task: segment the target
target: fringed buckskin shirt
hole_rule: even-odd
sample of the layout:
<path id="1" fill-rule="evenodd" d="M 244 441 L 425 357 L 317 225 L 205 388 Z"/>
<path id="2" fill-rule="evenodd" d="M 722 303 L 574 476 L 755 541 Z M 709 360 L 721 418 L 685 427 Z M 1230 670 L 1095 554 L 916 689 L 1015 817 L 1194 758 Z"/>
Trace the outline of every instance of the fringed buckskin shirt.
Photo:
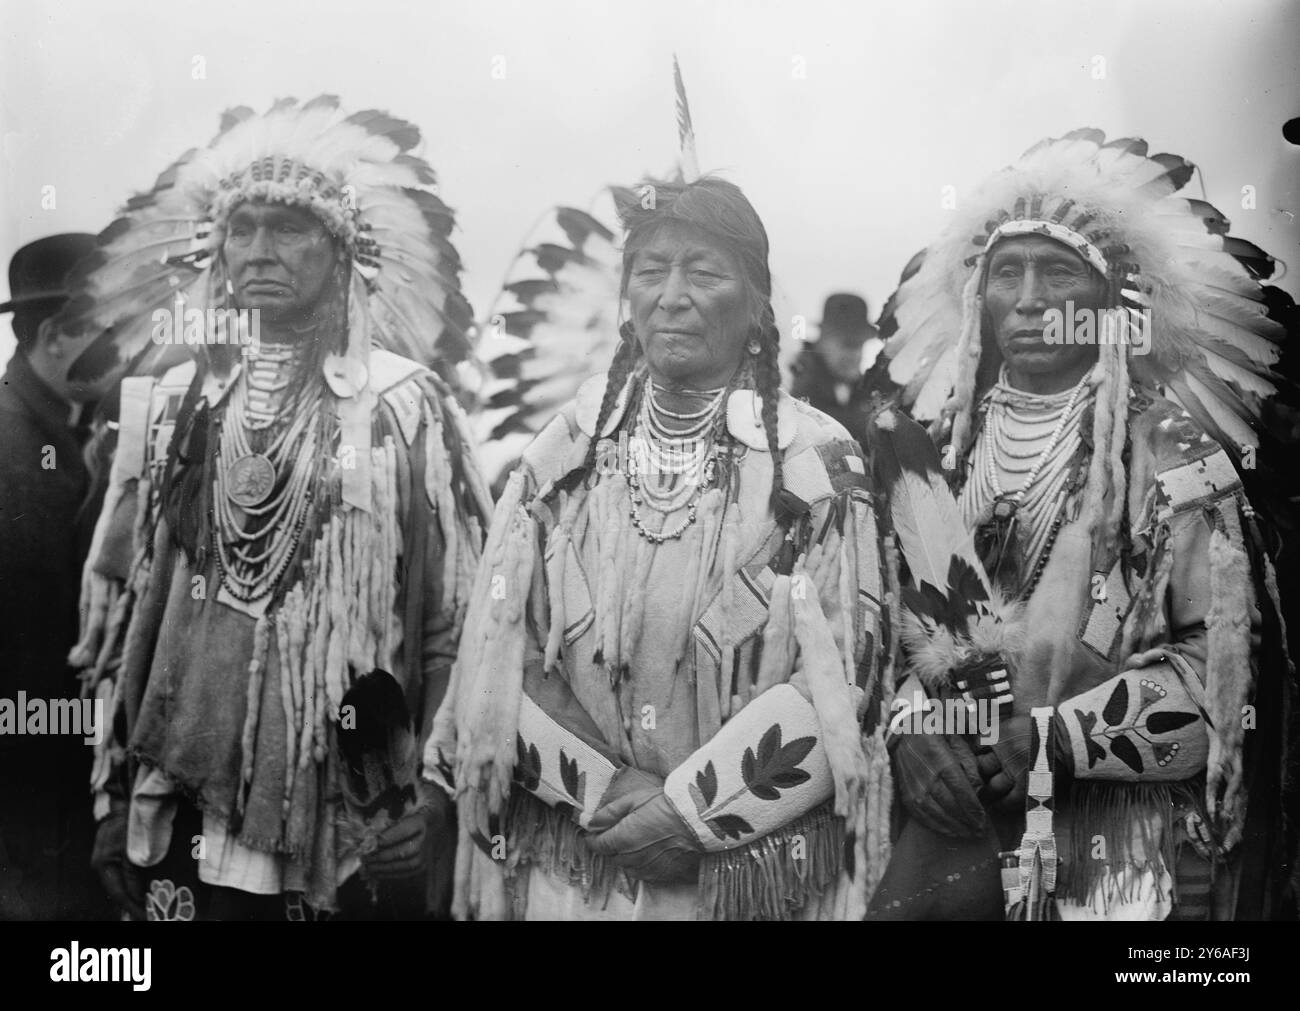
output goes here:
<path id="1" fill-rule="evenodd" d="M 135 561 L 128 580 L 129 620 L 123 622 L 123 662 L 113 693 L 120 734 L 99 756 L 95 786 L 115 788 L 130 799 L 128 857 L 146 867 L 167 854 L 177 798 L 187 798 L 202 810 L 207 847 L 199 872 L 205 882 L 262 894 L 297 891 L 316 909 L 336 909 L 337 886 L 359 865 L 358 842 L 344 810 L 336 723 L 340 696 L 354 679 L 377 667 L 391 673 L 404 692 L 422 742 L 445 689 L 491 503 L 473 464 L 464 420 L 445 385 L 418 363 L 372 348 L 366 396 L 371 398 L 370 511 L 343 505 L 340 490 L 349 461 L 336 424 L 322 483 L 315 491 L 316 523 L 308 523 L 299 579 L 263 618 L 223 601 L 215 553 L 210 548 L 192 560 L 176 545 L 159 493 L 182 401 L 197 394 L 213 410 L 222 410 L 239 372 L 224 382 L 196 374 L 193 363 L 179 366 L 159 381 L 145 378 L 124 381 L 121 436 L 97 542 L 109 545 L 138 508 Z M 327 392 L 318 410 L 335 410 L 336 399 Z"/>
<path id="2" fill-rule="evenodd" d="M 537 437 L 498 504 L 451 686 L 425 757 L 426 772 L 459 797 L 461 833 L 454 913 L 474 918 L 771 918 L 860 916 L 888 846 L 889 766 L 878 732 L 862 734 L 858 713 L 889 684 L 882 659 L 888 652 L 885 582 L 872 495 L 860 450 L 838 423 L 782 393 L 777 412 L 785 485 L 802 506 L 788 541 L 768 506 L 773 467 L 756 394 L 744 389 L 730 394 L 720 452 L 735 461 L 699 498 L 696 521 L 679 538 L 652 545 L 633 526 L 625 464 L 634 411 L 628 408 L 644 377 L 634 374 L 619 396 L 598 445 L 596 468 L 575 491 L 547 497 L 555 482 L 584 460 L 597 419 L 606 377 L 595 376 Z M 586 848 L 585 830 L 612 778 L 627 765 L 664 779 L 665 794 L 706 850 L 697 884 L 653 886 L 631 880 Z M 795 653 L 795 630 L 811 600 L 825 651 Z M 832 804 L 836 776 L 846 767 L 862 772 L 855 803 Z M 663 516 L 642 505 L 639 516 L 654 531 L 677 530 L 687 508 Z M 845 865 L 845 813 L 857 867 Z M 782 551 L 805 560 L 779 573 Z"/>
<path id="3" fill-rule="evenodd" d="M 1065 504 L 1066 515 L 1038 584 L 1024 606 L 1025 644 L 1016 661 L 1014 713 L 1051 705 L 1068 736 L 1074 773 L 1068 800 L 1057 807 L 1055 832 L 1061 863 L 1057 905 L 1063 918 L 1164 919 L 1180 900 L 1186 913 L 1206 914 L 1210 901 L 1232 902 L 1222 891 L 1216 901 L 1205 892 L 1209 865 L 1195 858 L 1185 819 L 1207 825 L 1205 777 L 1220 785 L 1226 802 L 1217 822 L 1227 827 L 1225 850 L 1239 839 L 1245 810 L 1241 760 L 1245 706 L 1250 701 L 1260 620 L 1259 593 L 1252 571 L 1261 572 L 1252 513 L 1234 466 L 1222 449 L 1177 404 L 1134 390 L 1129 399 L 1128 534 L 1110 557 L 1099 557 L 1080 509 L 1080 480 Z M 1162 657 L 1135 669 L 1120 671 L 1129 657 L 1159 648 Z M 1105 859 L 1097 859 L 1098 839 L 1104 842 Z M 1078 457 L 1086 469 L 1088 447 Z"/>

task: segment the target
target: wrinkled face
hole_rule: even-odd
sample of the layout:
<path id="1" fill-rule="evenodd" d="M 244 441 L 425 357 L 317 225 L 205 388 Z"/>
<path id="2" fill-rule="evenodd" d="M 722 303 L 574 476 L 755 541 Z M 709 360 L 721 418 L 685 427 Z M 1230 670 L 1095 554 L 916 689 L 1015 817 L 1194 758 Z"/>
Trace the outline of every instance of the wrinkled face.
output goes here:
<path id="1" fill-rule="evenodd" d="M 988 256 L 984 298 L 986 332 L 992 334 L 1011 374 L 1040 375 L 1075 369 L 1097 357 L 1097 345 L 1066 342 L 1048 343 L 1042 339 L 1048 310 L 1057 309 L 1067 321 L 1066 302 L 1072 302 L 1075 318 L 1081 309 L 1096 312 L 1105 306 L 1106 282 L 1081 256 L 1064 244 L 1041 235 L 1020 235 L 999 241 Z"/>
<path id="2" fill-rule="evenodd" d="M 688 223 L 672 221 L 663 226 L 633 257 L 626 286 L 632 321 L 653 377 L 666 385 L 708 390 L 725 385 L 742 361 L 751 321 L 745 285 L 738 262 L 701 230 Z"/>
<path id="3" fill-rule="evenodd" d="M 258 309 L 273 322 L 309 317 L 327 289 L 337 258 L 334 241 L 325 227 L 313 213 L 303 207 L 250 200 L 236 207 L 228 219 L 223 252 L 237 307 L 241 309 Z"/>

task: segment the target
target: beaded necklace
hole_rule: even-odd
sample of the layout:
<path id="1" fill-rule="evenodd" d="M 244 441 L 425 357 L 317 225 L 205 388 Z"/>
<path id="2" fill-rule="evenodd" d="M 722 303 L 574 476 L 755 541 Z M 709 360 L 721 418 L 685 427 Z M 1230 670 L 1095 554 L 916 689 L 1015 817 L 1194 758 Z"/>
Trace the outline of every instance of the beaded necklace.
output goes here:
<path id="1" fill-rule="evenodd" d="M 295 556 L 314 500 L 320 450 L 326 440 L 327 413 L 321 409 L 321 384 L 312 381 L 288 404 L 288 418 L 271 413 L 288 385 L 288 377 L 297 356 L 276 356 L 259 370 L 256 363 L 239 378 L 224 414 L 216 420 L 215 476 L 211 519 L 212 539 L 222 586 L 237 600 L 250 605 L 270 595 Z M 252 437 L 260 444 L 260 451 L 249 442 Z"/>
<path id="2" fill-rule="evenodd" d="M 1082 441 L 1080 423 L 1086 404 L 1087 372 L 1071 390 L 1049 395 L 1032 395 L 1009 386 L 1004 366 L 997 385 L 989 394 L 986 421 L 975 450 L 971 478 L 961 493 L 961 504 L 966 521 L 972 527 L 991 503 L 992 523 L 996 530 L 999 563 L 1012 541 L 1017 525 L 1026 531 L 1022 547 L 1026 568 L 1032 573 L 1021 595 L 1028 596 L 1037 585 L 1063 522 L 1071 466 Z M 1015 491 L 1005 491 L 1003 477 L 1024 476 Z"/>
<path id="3" fill-rule="evenodd" d="M 674 412 L 663 407 L 655 397 L 656 385 L 647 375 L 633 436 L 630 441 L 626 475 L 630 494 L 629 516 L 638 534 L 651 543 L 658 544 L 681 537 L 696 520 L 699 499 L 713 481 L 716 471 L 716 447 L 717 423 L 724 406 L 726 387 L 701 392 L 710 399 L 700 410 L 687 412 Z M 656 532 L 646 527 L 639 509 L 643 504 L 666 517 L 684 507 L 688 514 L 673 528 Z M 641 475 L 654 476 L 656 481 L 642 481 Z M 671 427 L 668 419 L 682 427 Z"/>

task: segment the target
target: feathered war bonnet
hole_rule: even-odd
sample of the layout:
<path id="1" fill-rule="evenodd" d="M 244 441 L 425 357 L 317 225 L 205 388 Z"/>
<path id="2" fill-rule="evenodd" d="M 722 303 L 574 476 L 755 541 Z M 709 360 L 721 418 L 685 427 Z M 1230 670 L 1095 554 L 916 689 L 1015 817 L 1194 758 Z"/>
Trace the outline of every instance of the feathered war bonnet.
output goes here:
<path id="1" fill-rule="evenodd" d="M 327 382 L 338 399 L 344 441 L 357 447 L 357 460 L 368 460 L 370 392 L 367 363 L 371 344 L 438 368 L 449 368 L 468 355 L 471 313 L 459 289 L 460 260 L 449 239 L 455 217 L 434 191 L 435 175 L 426 161 L 411 153 L 421 140 L 418 127 L 377 110 L 346 114 L 335 96 L 323 95 L 301 106 L 296 99 L 281 99 L 260 117 L 245 106 L 226 111 L 215 139 L 205 148 L 188 151 L 160 175 L 150 191 L 130 198 L 119 218 L 99 235 L 97 250 L 80 265 L 71 282 L 73 296 L 62 317 L 69 330 L 100 333 L 72 367 L 75 379 L 103 387 L 128 371 L 154 372 L 180 361 L 175 344 L 158 344 L 155 335 L 155 311 L 180 312 L 187 321 L 195 309 L 230 308 L 222 250 L 228 216 L 243 202 L 255 200 L 304 206 L 319 218 L 338 244 L 347 314 L 346 340 L 323 357 Z M 186 341 L 188 352 L 203 355 L 214 373 L 228 374 L 237 354 L 205 333 L 204 341 Z M 365 474 L 351 472 L 344 491 L 349 504 L 369 508 Z"/>
<path id="2" fill-rule="evenodd" d="M 1059 139 L 1044 139 L 962 201 L 955 219 L 942 237 L 910 262 L 881 319 L 890 380 L 902 387 L 902 404 L 943 439 L 950 422 L 958 453 L 967 447 L 977 374 L 983 347 L 981 293 L 986 255 L 1001 238 L 1028 233 L 1045 235 L 1068 245 L 1111 282 L 1111 304 L 1120 325 L 1149 323 L 1147 354 L 1134 353 L 1137 343 L 1101 346 L 1101 356 L 1122 365 L 1123 376 L 1159 389 L 1181 406 L 1237 460 L 1243 446 L 1258 446 L 1268 412 L 1263 404 L 1287 384 L 1272 369 L 1281 359 L 1283 292 L 1260 283 L 1274 274 L 1275 260 L 1252 243 L 1228 235 L 1229 221 L 1207 201 L 1177 196 L 1195 171 L 1192 164 L 1176 154 L 1148 155 L 1147 142 L 1132 137 L 1110 141 L 1097 129 L 1079 129 Z"/>
<path id="3" fill-rule="evenodd" d="M 1094 391 L 1091 458 L 1080 509 L 1092 533 L 1095 562 L 1116 546 L 1126 502 L 1124 457 L 1131 381 L 1180 405 L 1226 452 L 1253 495 L 1274 495 L 1293 479 L 1289 462 L 1276 473 L 1250 472 L 1243 450 L 1252 446 L 1280 461 L 1295 421 L 1296 386 L 1279 372 L 1294 305 L 1283 291 L 1263 283 L 1275 274 L 1276 260 L 1248 241 L 1228 235 L 1229 221 L 1204 200 L 1178 195 L 1196 170 L 1190 162 L 1174 154 L 1149 155 L 1146 141 L 1129 137 L 1108 142 L 1099 130 L 1083 129 L 1035 144 L 1015 163 L 963 198 L 945 234 L 909 263 L 880 320 L 888 372 L 903 406 L 941 443 L 951 445 L 944 464 L 956 468 L 973 440 L 972 415 L 985 384 L 993 382 L 996 349 L 982 332 L 982 291 L 987 253 L 1006 236 L 1042 234 L 1072 248 L 1109 281 L 1109 344 L 1098 336 L 1098 362 L 1087 378 Z M 1210 537 L 1205 685 L 1211 741 L 1205 804 L 1225 823 L 1223 849 L 1229 849 L 1241 831 L 1242 740 L 1238 715 L 1253 690 L 1248 546 L 1229 538 L 1221 521 Z M 1132 610 L 1124 620 L 1121 653 L 1160 641 L 1166 631 L 1159 615 L 1174 555 L 1158 534 Z M 1256 551 L 1274 614 L 1282 610 L 1270 559 Z M 1140 321 L 1144 339 L 1127 344 L 1113 339 Z M 1286 514 L 1270 505 L 1274 520 Z M 1243 501 L 1242 517 L 1253 514 Z"/>

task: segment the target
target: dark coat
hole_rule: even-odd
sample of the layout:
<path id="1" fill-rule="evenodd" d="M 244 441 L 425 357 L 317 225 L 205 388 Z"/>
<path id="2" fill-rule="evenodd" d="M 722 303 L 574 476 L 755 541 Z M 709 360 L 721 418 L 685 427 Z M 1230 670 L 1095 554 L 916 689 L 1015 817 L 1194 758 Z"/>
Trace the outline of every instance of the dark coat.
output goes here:
<path id="1" fill-rule="evenodd" d="M 77 639 L 80 569 L 86 538 L 77 529 L 76 516 L 87 489 L 87 474 L 70 409 L 35 373 L 24 353 L 16 352 L 0 382 L 0 698 L 17 702 L 19 692 L 46 700 L 78 697 L 78 683 L 65 658 Z M 0 736 L 0 918 L 62 918 L 90 914 L 102 894 L 88 869 L 92 828 L 88 782 L 92 749 L 79 736 Z"/>
<path id="2" fill-rule="evenodd" d="M 840 403 L 835 394 L 836 381 L 821 354 L 812 346 L 805 346 L 791 367 L 793 378 L 790 391 L 792 396 L 805 401 L 818 410 L 830 416 L 846 428 L 852 437 L 860 443 L 865 433 L 869 401 L 861 384 L 853 384 L 847 403 Z"/>

